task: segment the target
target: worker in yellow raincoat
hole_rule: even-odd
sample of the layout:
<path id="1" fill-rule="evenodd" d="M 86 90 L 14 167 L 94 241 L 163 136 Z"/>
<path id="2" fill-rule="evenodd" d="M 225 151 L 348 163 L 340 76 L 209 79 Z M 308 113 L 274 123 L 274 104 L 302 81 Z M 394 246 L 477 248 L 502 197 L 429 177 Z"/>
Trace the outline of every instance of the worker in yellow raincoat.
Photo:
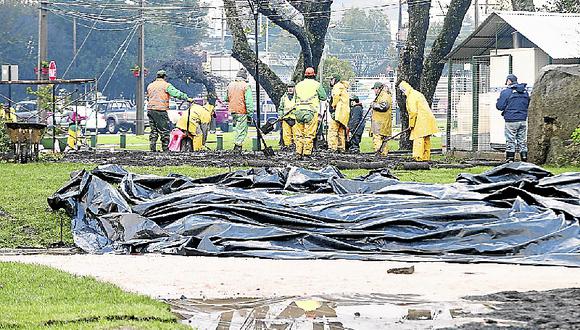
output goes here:
<path id="1" fill-rule="evenodd" d="M 296 119 L 296 123 L 295 127 L 296 133 L 296 153 L 299 158 L 311 155 L 314 147 L 314 140 L 316 136 L 318 125 L 318 114 L 320 107 L 320 102 L 327 99 L 326 92 L 320 83 L 316 79 L 316 74 L 314 68 L 308 67 L 305 71 L 305 79 L 296 85 L 296 108 L 294 112 Z"/>
<path id="2" fill-rule="evenodd" d="M 373 137 L 374 152 L 379 152 L 384 139 L 390 137 L 392 134 L 392 97 L 389 88 L 380 82 L 376 82 L 373 87 L 376 98 L 372 104 L 371 102 L 372 114 L 372 119 L 371 130 Z M 389 150 L 388 145 L 384 145 L 381 155 L 386 156 Z"/>
<path id="3" fill-rule="evenodd" d="M 293 110 L 295 109 L 296 103 L 295 92 L 295 88 L 296 84 L 292 81 L 290 81 L 287 86 L 287 92 L 282 98 L 279 105 L 278 112 L 279 118 L 282 118 L 281 122 L 283 149 L 289 150 L 293 150 L 295 147 L 296 133 L 295 131 L 296 117 Z"/>
<path id="4" fill-rule="evenodd" d="M 175 126 L 185 132 L 189 131 L 189 136 L 192 140 L 193 151 L 199 151 L 204 149 L 206 140 L 205 133 L 209 127 L 213 114 L 216 102 L 216 97 L 211 94 L 208 98 L 208 103 L 202 106 L 192 103 L 188 111 L 184 111 L 182 115 L 177 122 Z M 188 113 L 189 112 L 189 125 L 188 122 Z"/>
<path id="5" fill-rule="evenodd" d="M 413 142 L 413 158 L 418 161 L 426 161 L 430 160 L 431 142 L 430 137 L 439 132 L 437 127 L 436 120 L 430 108 L 428 103 L 423 94 L 413 88 L 410 84 L 403 80 L 399 85 L 399 88 L 406 97 L 406 108 L 409 115 L 409 128 L 411 129 L 410 138 Z"/>
<path id="6" fill-rule="evenodd" d="M 346 136 L 347 134 L 346 129 L 348 125 L 350 117 L 350 97 L 348 92 L 349 84 L 347 81 L 341 81 L 341 78 L 338 74 L 332 77 L 330 84 L 332 87 L 331 98 L 331 109 L 330 107 L 331 119 L 329 120 L 328 137 L 329 150 L 343 152 L 346 150 Z"/>
<path id="7" fill-rule="evenodd" d="M 5 122 L 17 122 L 17 118 L 15 113 L 15 109 L 6 105 L 8 104 L 4 105 L 0 102 L 0 120 L 2 120 Z"/>

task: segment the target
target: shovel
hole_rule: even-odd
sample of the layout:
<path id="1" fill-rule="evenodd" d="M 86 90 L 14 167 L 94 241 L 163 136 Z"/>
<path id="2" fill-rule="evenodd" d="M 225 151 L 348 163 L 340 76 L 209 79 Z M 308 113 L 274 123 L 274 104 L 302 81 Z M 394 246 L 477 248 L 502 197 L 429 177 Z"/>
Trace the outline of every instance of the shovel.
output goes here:
<path id="1" fill-rule="evenodd" d="M 383 154 L 382 153 L 383 151 L 388 142 L 389 141 L 394 139 L 411 130 L 411 128 L 408 128 L 404 130 L 393 136 L 383 138 L 382 143 L 378 151 L 377 150 L 377 155 Z"/>
<path id="2" fill-rule="evenodd" d="M 275 156 L 275 153 L 271 146 L 268 146 L 264 138 L 264 132 L 259 127 L 255 120 L 253 119 L 255 127 L 259 134 L 258 134 L 260 138 L 262 143 L 263 143 L 264 147 L 262 150 L 262 151 L 267 158 L 269 158 Z M 268 123 L 267 121 L 266 125 Z"/>

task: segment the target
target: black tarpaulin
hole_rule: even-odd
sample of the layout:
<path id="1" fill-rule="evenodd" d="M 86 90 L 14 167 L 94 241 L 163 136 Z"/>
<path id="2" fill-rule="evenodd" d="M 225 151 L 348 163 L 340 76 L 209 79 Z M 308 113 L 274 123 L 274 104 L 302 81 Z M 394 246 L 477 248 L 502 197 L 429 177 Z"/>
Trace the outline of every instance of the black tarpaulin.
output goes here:
<path id="1" fill-rule="evenodd" d="M 319 258 L 336 258 L 378 260 L 405 258 L 469 262 L 499 262 L 580 266 L 580 205 L 579 201 L 580 173 L 572 173 L 556 176 L 534 165 L 525 163 L 510 163 L 479 175 L 459 175 L 457 183 L 448 185 L 400 182 L 388 171 L 378 171 L 354 180 L 346 179 L 336 168 L 330 167 L 317 171 L 299 168 L 242 170 L 200 179 L 193 179 L 180 175 L 158 176 L 133 174 L 116 165 L 101 166 L 91 172 L 83 171 L 74 173 L 71 181 L 49 198 L 49 205 L 54 209 L 65 209 L 71 217 L 75 243 L 88 253 L 135 253 L 156 252 L 187 255 L 256 257 L 292 259 Z"/>

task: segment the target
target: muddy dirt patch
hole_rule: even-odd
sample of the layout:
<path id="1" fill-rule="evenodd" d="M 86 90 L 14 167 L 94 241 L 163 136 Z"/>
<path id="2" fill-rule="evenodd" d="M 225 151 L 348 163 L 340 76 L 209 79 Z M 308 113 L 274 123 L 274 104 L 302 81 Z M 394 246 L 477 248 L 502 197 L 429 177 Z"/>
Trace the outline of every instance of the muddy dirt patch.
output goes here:
<path id="1" fill-rule="evenodd" d="M 287 152 L 278 152 L 272 157 L 267 157 L 259 152 L 246 152 L 239 154 L 229 151 L 216 151 L 196 153 L 157 153 L 141 151 L 87 151 L 66 154 L 60 161 L 90 164 L 115 164 L 129 166 L 172 166 L 187 165 L 203 167 L 276 167 L 295 166 L 313 169 L 319 169 L 328 165 L 332 165 L 342 169 L 371 169 L 390 168 L 413 169 L 429 169 L 429 165 L 437 164 L 437 162 L 425 163 L 414 162 L 406 155 L 394 153 L 388 157 L 378 157 L 374 154 L 340 154 L 325 152 L 318 152 L 309 157 L 301 159 L 293 153 Z"/>
<path id="2" fill-rule="evenodd" d="M 487 304 L 492 303 L 496 308 L 491 312 L 485 315 L 486 324 L 476 323 L 471 323 L 461 326 L 460 329 L 497 329 L 500 322 L 507 321 L 516 321 L 523 322 L 523 326 L 517 326 L 518 329 L 580 329 L 580 288 L 572 288 L 570 289 L 559 289 L 547 291 L 539 291 L 519 292 L 513 291 L 503 292 L 482 296 L 472 296 L 465 298 L 472 301 L 483 302 Z"/>

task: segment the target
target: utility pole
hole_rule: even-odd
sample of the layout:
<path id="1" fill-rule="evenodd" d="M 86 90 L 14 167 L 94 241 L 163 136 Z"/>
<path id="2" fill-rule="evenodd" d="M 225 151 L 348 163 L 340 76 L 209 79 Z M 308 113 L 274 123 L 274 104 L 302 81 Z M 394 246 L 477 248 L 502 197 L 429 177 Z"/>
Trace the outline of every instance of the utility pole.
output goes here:
<path id="1" fill-rule="evenodd" d="M 49 4 L 48 1 L 41 1 L 39 10 L 38 33 L 38 47 L 37 70 L 37 80 L 46 80 L 47 76 L 42 74 L 42 63 L 47 62 L 48 56 L 48 28 L 47 24 L 48 14 L 48 10 L 47 8 Z M 41 106 L 40 98 L 37 98 L 37 106 L 39 117 L 40 123 L 47 123 L 46 109 L 43 109 Z M 36 90 L 39 91 L 40 87 L 39 85 Z"/>
<path id="2" fill-rule="evenodd" d="M 479 24 L 479 5 L 478 0 L 474 0 L 474 20 L 475 28 L 477 28 Z"/>
<path id="3" fill-rule="evenodd" d="M 73 37 L 73 53 L 72 51 L 73 59 L 76 55 L 77 51 L 77 22 L 76 18 L 77 17 L 73 18 L 73 31 L 72 29 Z M 77 62 L 75 60 L 75 67 Z"/>
<path id="4" fill-rule="evenodd" d="M 139 76 L 137 81 L 136 100 L 136 135 L 144 135 L 144 114 L 145 116 L 144 101 L 145 97 L 144 92 L 144 87 L 145 83 L 144 76 L 145 70 L 144 72 L 145 65 L 144 52 L 145 46 L 144 17 L 143 13 L 144 5 L 144 1 L 140 0 L 140 21 L 139 42 L 138 40 L 139 47 L 138 54 Z"/>
<path id="5" fill-rule="evenodd" d="M 257 140 L 258 152 L 262 149 L 261 145 L 261 141 L 260 122 L 261 122 L 260 118 L 261 114 L 260 107 L 261 109 L 260 100 L 260 87 L 259 64 L 259 45 L 258 40 L 259 28 L 258 24 L 259 18 L 258 5 L 259 7 L 259 0 L 252 0 L 248 0 L 250 6 L 253 12 L 254 16 L 255 29 L 254 33 L 255 39 L 255 71 L 256 93 L 256 116 L 257 114 L 256 122 Z"/>
<path id="6" fill-rule="evenodd" d="M 397 57 L 397 61 L 400 55 L 401 46 L 402 48 L 401 41 L 402 26 L 402 0 L 398 0 L 398 27 L 396 41 Z"/>
<path id="7" fill-rule="evenodd" d="M 47 6 L 49 5 L 48 1 L 41 1 L 39 11 L 39 18 L 38 41 L 38 50 L 37 67 L 38 71 L 37 76 L 37 80 L 42 80 L 47 77 L 43 77 L 41 67 L 42 69 L 42 62 L 47 61 L 48 55 L 48 36 L 47 21 L 48 13 Z"/>

